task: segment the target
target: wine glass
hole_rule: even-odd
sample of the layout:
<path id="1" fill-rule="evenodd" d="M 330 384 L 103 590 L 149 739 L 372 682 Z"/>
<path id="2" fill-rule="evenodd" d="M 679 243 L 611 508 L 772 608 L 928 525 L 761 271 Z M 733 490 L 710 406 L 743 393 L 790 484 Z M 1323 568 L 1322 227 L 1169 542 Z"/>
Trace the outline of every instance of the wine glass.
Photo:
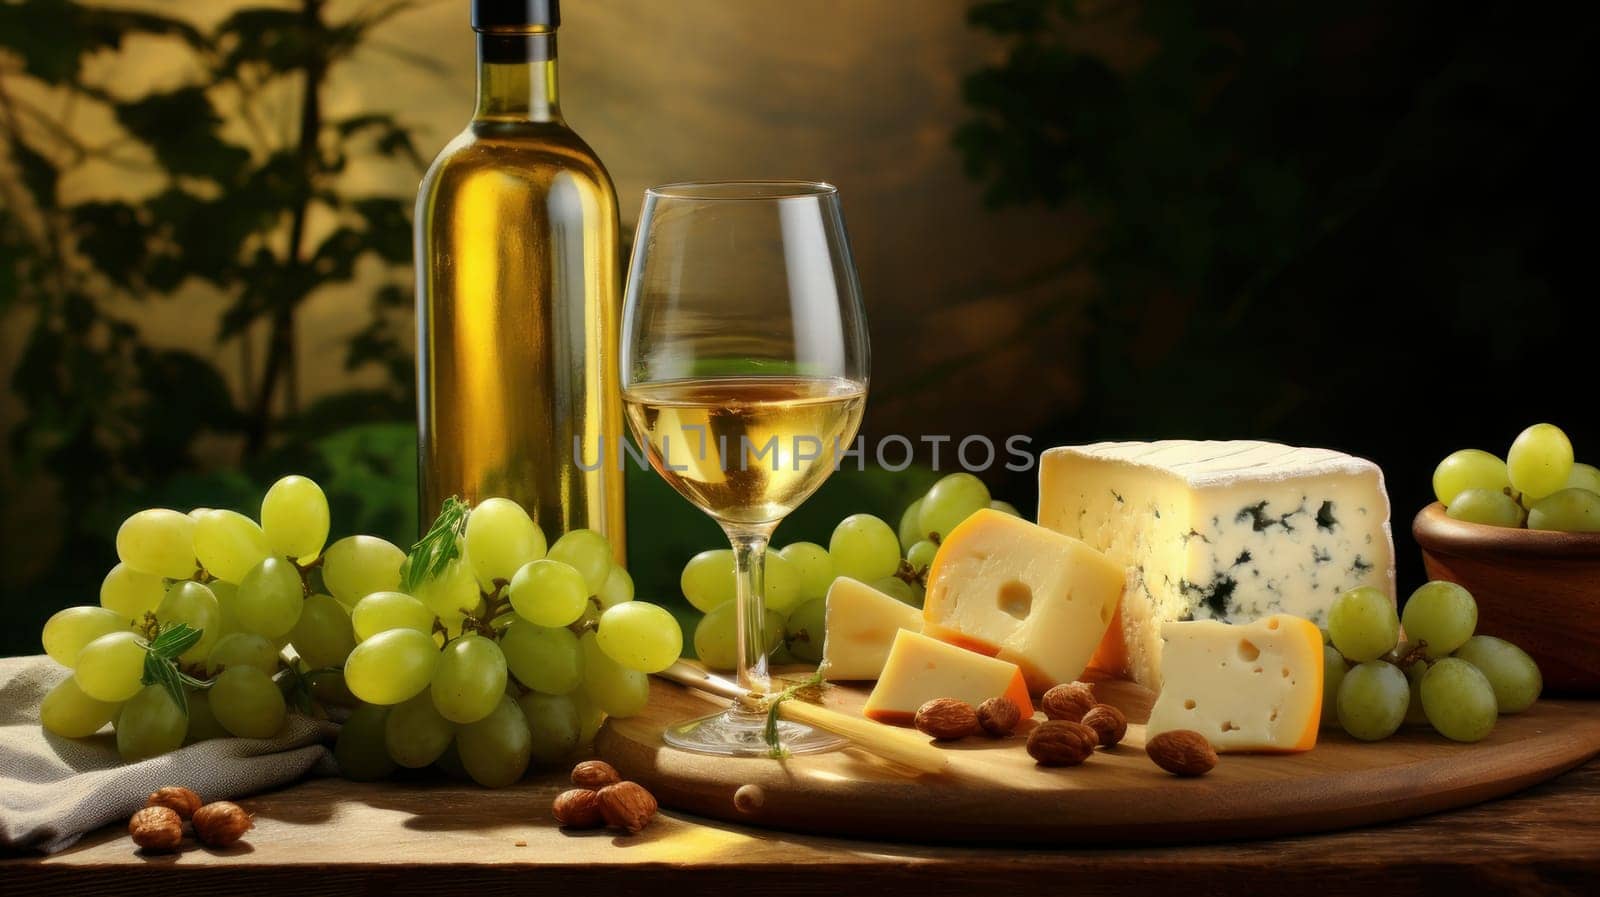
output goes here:
<path id="1" fill-rule="evenodd" d="M 868 341 L 859 288 L 835 186 L 807 181 L 732 181 L 672 184 L 648 189 L 639 218 L 625 296 L 621 365 L 623 397 L 629 423 L 654 468 L 672 487 L 720 524 L 733 547 L 737 585 L 736 628 L 738 682 L 750 693 L 770 691 L 764 635 L 763 560 L 773 529 L 829 476 L 859 429 L 868 383 Z M 765 755 L 770 749 L 763 737 L 765 715 L 736 704 L 728 711 L 667 728 L 665 741 L 685 750 L 719 755 Z M 779 728 L 780 743 L 792 754 L 832 750 L 843 743 L 834 736 L 787 720 Z"/>

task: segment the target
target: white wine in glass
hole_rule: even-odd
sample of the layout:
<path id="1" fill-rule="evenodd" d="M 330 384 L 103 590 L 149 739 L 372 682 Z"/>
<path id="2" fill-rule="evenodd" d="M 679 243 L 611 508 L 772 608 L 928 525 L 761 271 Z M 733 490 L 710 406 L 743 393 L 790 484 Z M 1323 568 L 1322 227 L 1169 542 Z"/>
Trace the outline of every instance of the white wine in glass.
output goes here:
<path id="1" fill-rule="evenodd" d="M 835 187 L 816 182 L 766 181 L 668 185 L 646 191 L 625 297 L 622 378 L 626 415 L 653 468 L 677 491 L 721 524 L 736 555 L 738 680 L 750 692 L 768 692 L 762 581 L 766 545 L 776 525 L 830 476 L 858 430 L 867 394 L 868 348 L 864 313 Z M 766 755 L 765 716 L 738 707 L 667 728 L 666 741 L 685 750 L 724 755 Z M 780 744 L 792 754 L 831 750 L 843 744 L 837 737 L 786 721 L 779 726 Z"/>

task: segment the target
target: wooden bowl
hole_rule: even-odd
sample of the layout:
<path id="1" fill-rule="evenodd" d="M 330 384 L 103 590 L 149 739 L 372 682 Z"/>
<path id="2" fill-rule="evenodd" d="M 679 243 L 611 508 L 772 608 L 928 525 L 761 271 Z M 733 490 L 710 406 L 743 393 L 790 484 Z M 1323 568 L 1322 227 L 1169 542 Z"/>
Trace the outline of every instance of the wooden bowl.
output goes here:
<path id="1" fill-rule="evenodd" d="M 1423 509 L 1414 520 L 1413 533 L 1422 550 L 1429 579 L 1452 581 L 1464 587 L 1476 598 L 1479 610 L 1478 632 L 1507 639 L 1529 653 L 1540 666 L 1547 692 L 1600 695 L 1600 533 L 1564 533 L 1474 524 L 1447 517 L 1444 506 L 1436 502 Z"/>

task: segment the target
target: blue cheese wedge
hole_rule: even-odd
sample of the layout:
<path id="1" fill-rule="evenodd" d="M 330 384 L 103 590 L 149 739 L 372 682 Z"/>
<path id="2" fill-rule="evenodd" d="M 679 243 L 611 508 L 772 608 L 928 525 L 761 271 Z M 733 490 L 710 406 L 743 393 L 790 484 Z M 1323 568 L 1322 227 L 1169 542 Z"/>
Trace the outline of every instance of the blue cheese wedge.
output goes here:
<path id="1" fill-rule="evenodd" d="M 1381 470 L 1369 461 L 1334 451 L 1250 441 L 1111 442 L 1051 449 L 1041 459 L 1039 524 L 1084 541 L 1126 569 L 1127 583 L 1121 607 L 1092 665 L 1159 689 L 1161 682 L 1161 625 L 1198 619 L 1244 624 L 1275 614 L 1290 614 L 1324 625 L 1328 607 L 1341 592 L 1371 585 L 1395 596 L 1390 507 Z"/>

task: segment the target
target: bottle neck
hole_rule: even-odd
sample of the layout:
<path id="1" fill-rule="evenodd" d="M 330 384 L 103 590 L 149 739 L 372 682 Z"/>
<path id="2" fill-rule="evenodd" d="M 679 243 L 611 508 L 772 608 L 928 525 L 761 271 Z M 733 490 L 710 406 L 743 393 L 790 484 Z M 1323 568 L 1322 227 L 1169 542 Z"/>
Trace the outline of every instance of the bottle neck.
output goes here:
<path id="1" fill-rule="evenodd" d="M 484 33 L 478 33 L 478 66 L 476 120 L 558 122 L 562 120 L 558 102 L 556 60 L 556 37 L 553 32 L 531 33 Z"/>

